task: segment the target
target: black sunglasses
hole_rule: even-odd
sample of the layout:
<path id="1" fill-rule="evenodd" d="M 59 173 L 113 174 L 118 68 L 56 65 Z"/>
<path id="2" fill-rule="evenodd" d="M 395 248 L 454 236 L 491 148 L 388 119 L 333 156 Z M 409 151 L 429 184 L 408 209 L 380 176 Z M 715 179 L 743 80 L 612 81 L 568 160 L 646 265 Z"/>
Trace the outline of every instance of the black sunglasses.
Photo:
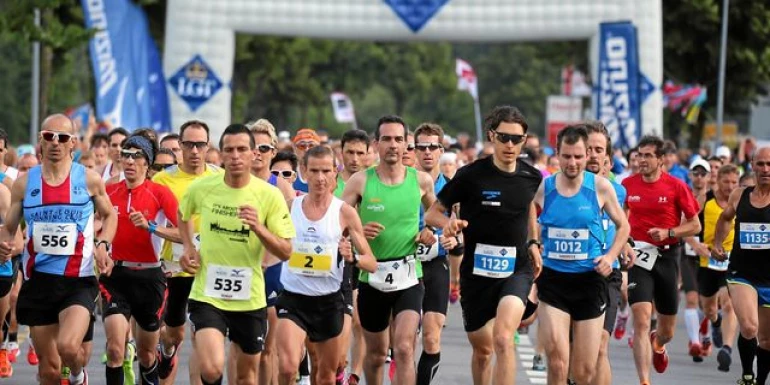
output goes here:
<path id="1" fill-rule="evenodd" d="M 192 148 L 202 149 L 207 146 L 208 146 L 208 142 L 202 141 L 182 141 L 181 143 L 183 147 L 184 147 L 189 150 L 194 149 Z"/>
<path id="2" fill-rule="evenodd" d="M 45 141 L 52 142 L 57 141 L 60 143 L 66 143 L 70 141 L 73 137 L 73 135 L 67 133 L 63 133 L 47 131 L 42 131 L 41 135 Z"/>
<path id="3" fill-rule="evenodd" d="M 275 149 L 275 147 L 271 145 L 265 144 L 261 144 L 257 146 L 258 151 L 263 154 L 271 151 Z"/>
<path id="4" fill-rule="evenodd" d="M 507 143 L 511 142 L 515 145 L 522 143 L 526 139 L 526 135 L 512 134 L 507 134 L 503 133 L 495 132 L 495 136 L 496 140 L 502 143 Z"/>
<path id="5" fill-rule="evenodd" d="M 174 165 L 176 164 L 172 163 L 164 164 L 162 163 L 156 163 L 152 165 L 151 168 L 154 171 L 159 172 L 165 169 Z"/>
<path id="6" fill-rule="evenodd" d="M 417 143 L 415 146 L 416 149 L 422 151 L 426 151 L 430 150 L 431 151 L 441 149 L 443 148 L 443 145 L 439 143 Z"/>
<path id="7" fill-rule="evenodd" d="M 693 176 L 701 177 L 705 177 L 705 176 L 709 175 L 709 172 L 703 171 L 693 171 Z"/>
<path id="8" fill-rule="evenodd" d="M 141 151 L 135 151 L 122 150 L 121 153 L 121 157 L 125 159 L 131 158 L 131 159 L 135 160 L 140 159 L 145 157 L 143 152 Z"/>
<path id="9" fill-rule="evenodd" d="M 294 174 L 295 172 L 291 170 L 287 170 L 281 171 L 277 170 L 273 170 L 271 171 L 272 175 L 279 176 L 285 179 L 291 178 Z"/>

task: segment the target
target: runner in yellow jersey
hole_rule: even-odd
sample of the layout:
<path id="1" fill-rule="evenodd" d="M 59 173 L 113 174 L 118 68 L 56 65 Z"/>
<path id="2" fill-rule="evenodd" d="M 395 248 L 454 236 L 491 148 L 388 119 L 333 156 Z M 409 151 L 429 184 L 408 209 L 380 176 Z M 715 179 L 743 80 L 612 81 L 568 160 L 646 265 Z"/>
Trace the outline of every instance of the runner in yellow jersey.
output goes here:
<path id="1" fill-rule="evenodd" d="M 173 384 L 176 376 L 175 366 L 177 360 L 176 353 L 185 336 L 185 325 L 187 318 L 187 301 L 193 281 L 193 276 L 183 272 L 178 262 L 182 254 L 182 244 L 167 242 L 163 246 L 162 255 L 166 272 L 173 275 L 168 279 L 168 293 L 165 314 L 163 320 L 165 326 L 161 331 L 161 343 L 159 347 L 159 376 L 162 384 Z M 205 122 L 193 120 L 185 123 L 180 127 L 180 135 L 182 146 L 182 159 L 178 165 L 166 169 L 156 174 L 153 178 L 154 182 L 168 187 L 180 203 L 191 182 L 202 177 L 212 175 L 222 171 L 219 167 L 206 164 L 204 158 L 207 151 L 209 140 L 209 129 Z M 193 220 L 195 233 L 197 234 L 199 225 L 199 217 L 195 216 Z M 190 371 L 197 370 L 198 365 L 190 365 Z M 190 377 L 199 376 L 193 372 Z"/>
<path id="2" fill-rule="evenodd" d="M 195 354 L 197 358 L 203 385 L 221 384 L 225 358 L 224 339 L 226 335 L 236 346 L 236 354 L 237 384 L 256 384 L 260 355 L 263 348 L 266 329 L 266 306 L 262 261 L 265 251 L 283 260 L 289 259 L 292 247 L 290 239 L 296 235 L 286 204 L 280 191 L 266 182 L 250 174 L 251 164 L 254 160 L 256 148 L 254 138 L 246 126 L 235 124 L 226 128 L 220 140 L 225 173 L 202 178 L 191 184 L 180 206 L 180 231 L 185 249 L 180 263 L 186 272 L 195 274 L 189 300 L 189 314 L 194 327 Z M 200 253 L 194 242 L 193 215 L 200 215 Z"/>

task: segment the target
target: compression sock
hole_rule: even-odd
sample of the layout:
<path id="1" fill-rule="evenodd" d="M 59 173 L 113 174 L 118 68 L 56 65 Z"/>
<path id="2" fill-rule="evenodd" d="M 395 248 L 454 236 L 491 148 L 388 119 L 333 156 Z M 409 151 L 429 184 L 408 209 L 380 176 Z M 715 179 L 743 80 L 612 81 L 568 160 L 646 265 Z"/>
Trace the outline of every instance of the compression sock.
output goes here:
<path id="1" fill-rule="evenodd" d="M 305 353 L 299 367 L 299 372 L 300 376 L 308 376 L 310 375 L 309 362 L 309 357 L 307 351 L 305 351 Z"/>
<path id="2" fill-rule="evenodd" d="M 203 385 L 222 385 L 222 383 L 223 377 L 221 376 L 216 380 L 213 382 L 207 382 L 201 375 L 201 381 Z"/>
<path id="3" fill-rule="evenodd" d="M 742 374 L 754 376 L 753 364 L 757 349 L 757 341 L 756 337 L 750 340 L 745 338 L 739 334 L 738 341 L 738 349 L 742 367 Z"/>
<path id="4" fill-rule="evenodd" d="M 767 379 L 770 372 L 770 350 L 766 350 L 760 347 L 758 347 L 756 351 L 757 359 L 757 384 L 765 384 Z"/>
<path id="5" fill-rule="evenodd" d="M 436 374 L 438 372 L 441 354 L 440 352 L 434 354 L 430 354 L 424 351 L 423 351 L 419 360 L 417 371 L 417 378 L 416 385 L 429 385 Z"/>
<path id="6" fill-rule="evenodd" d="M 122 366 L 114 367 L 105 366 L 106 370 L 105 369 L 106 385 L 124 385 L 124 374 Z"/>
<path id="7" fill-rule="evenodd" d="M 141 381 L 141 385 L 159 385 L 158 360 L 156 359 L 153 364 L 150 368 L 143 367 L 140 363 L 139 368 Z"/>
<path id="8" fill-rule="evenodd" d="M 691 343 L 696 344 L 700 344 L 699 331 L 699 323 L 700 325 L 697 309 L 693 309 L 687 308 L 684 312 L 684 316 L 687 333 Z"/>

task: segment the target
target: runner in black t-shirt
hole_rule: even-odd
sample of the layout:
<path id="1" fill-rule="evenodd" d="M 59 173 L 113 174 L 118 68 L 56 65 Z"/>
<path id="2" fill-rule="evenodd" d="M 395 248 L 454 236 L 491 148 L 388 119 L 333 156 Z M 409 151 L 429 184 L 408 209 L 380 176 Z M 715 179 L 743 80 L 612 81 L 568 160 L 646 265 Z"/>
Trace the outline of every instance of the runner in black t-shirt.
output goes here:
<path id="1" fill-rule="evenodd" d="M 515 382 L 515 359 L 513 347 L 513 335 L 521 320 L 533 280 L 541 269 L 542 261 L 538 259 L 531 262 L 527 248 L 538 243 L 528 243 L 526 238 L 532 239 L 537 230 L 536 213 L 532 205 L 533 198 L 542 178 L 538 169 L 517 159 L 526 138 L 527 124 L 522 114 L 514 107 L 504 106 L 495 108 L 486 119 L 485 124 L 494 147 L 493 156 L 473 163 L 459 170 L 454 178 L 441 191 L 436 202 L 425 215 L 428 226 L 443 227 L 445 236 L 456 235 L 461 229 L 465 237 L 466 248 L 460 270 L 461 282 L 461 301 L 464 325 L 473 349 L 472 370 L 474 384 L 488 384 L 492 374 L 495 384 L 511 384 Z M 456 203 L 460 204 L 460 219 L 448 219 L 445 214 Z M 489 369 L 493 347 L 496 355 L 494 375 Z M 506 344 L 493 343 L 504 340 Z"/>

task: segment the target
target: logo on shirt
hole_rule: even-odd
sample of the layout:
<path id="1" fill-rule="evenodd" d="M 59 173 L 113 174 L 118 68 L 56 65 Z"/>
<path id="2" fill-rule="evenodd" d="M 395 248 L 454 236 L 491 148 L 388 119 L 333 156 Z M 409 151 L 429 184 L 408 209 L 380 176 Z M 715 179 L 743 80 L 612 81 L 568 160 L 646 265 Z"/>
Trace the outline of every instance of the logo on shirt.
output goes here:
<path id="1" fill-rule="evenodd" d="M 40 189 L 34 189 L 33 191 L 32 189 L 31 196 L 34 197 L 35 197 L 40 194 Z"/>
<path id="2" fill-rule="evenodd" d="M 572 235 L 572 237 L 577 239 L 580 235 L 579 232 L 575 231 L 573 231 L 571 235 Z"/>
<path id="3" fill-rule="evenodd" d="M 323 248 L 319 246 L 316 246 L 314 249 L 314 251 L 318 254 L 320 254 L 323 250 Z"/>
<path id="4" fill-rule="evenodd" d="M 583 206 L 579 206 L 578 209 L 580 211 L 585 210 L 589 210 L 592 208 L 589 206 L 585 205 Z"/>
<path id="5" fill-rule="evenodd" d="M 246 269 L 232 269 L 231 272 L 233 277 L 242 277 L 244 276 L 243 273 L 245 270 Z"/>
<path id="6" fill-rule="evenodd" d="M 385 210 L 385 206 L 381 204 L 368 204 L 366 208 L 371 211 L 378 212 L 384 212 Z"/>
<path id="7" fill-rule="evenodd" d="M 629 196 L 628 197 L 628 201 L 631 202 L 640 202 L 641 200 L 640 196 L 631 195 Z"/>
<path id="8" fill-rule="evenodd" d="M 663 196 L 661 196 L 660 198 L 659 196 L 658 203 L 667 203 L 667 197 Z"/>
<path id="9" fill-rule="evenodd" d="M 310 226 L 309 228 L 308 226 L 307 232 L 314 233 L 316 232 L 316 229 L 314 227 Z"/>
<path id="10" fill-rule="evenodd" d="M 486 190 L 481 192 L 484 197 L 484 199 L 489 200 L 495 199 L 500 197 L 501 196 L 501 192 L 499 191 L 494 191 Z"/>
<path id="11" fill-rule="evenodd" d="M 502 249 L 500 252 L 501 255 L 504 256 L 508 254 L 507 250 L 506 249 Z"/>
<path id="12" fill-rule="evenodd" d="M 83 195 L 86 193 L 86 189 L 84 187 L 78 186 L 74 186 L 73 189 L 73 193 L 76 195 Z"/>

